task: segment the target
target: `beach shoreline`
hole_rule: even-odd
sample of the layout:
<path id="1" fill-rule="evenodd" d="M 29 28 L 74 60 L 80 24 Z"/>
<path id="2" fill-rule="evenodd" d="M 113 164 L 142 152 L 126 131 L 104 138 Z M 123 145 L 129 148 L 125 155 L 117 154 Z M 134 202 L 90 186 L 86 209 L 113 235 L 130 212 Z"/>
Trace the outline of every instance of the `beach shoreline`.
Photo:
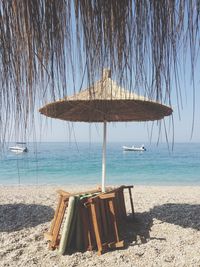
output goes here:
<path id="1" fill-rule="evenodd" d="M 135 185 L 133 191 L 134 206 L 136 214 L 134 222 L 128 225 L 123 237 L 127 245 L 125 249 L 112 251 L 106 253 L 101 256 L 97 256 L 97 252 L 88 252 L 82 253 L 78 252 L 71 255 L 62 256 L 58 255 L 57 251 L 50 251 L 47 247 L 47 241 L 43 238 L 43 233 L 49 230 L 51 220 L 52 220 L 58 199 L 58 195 L 55 190 L 62 189 L 69 192 L 75 192 L 84 191 L 96 188 L 92 185 L 74 185 L 39 185 L 35 186 L 21 185 L 0 185 L 0 240 L 1 244 L 0 253 L 0 266 L 92 266 L 158 266 L 200 266 L 200 197 L 199 199 L 200 186 L 174 186 L 170 185 L 164 186 L 151 186 Z M 127 210 L 130 213 L 130 205 L 127 193 L 125 195 Z"/>

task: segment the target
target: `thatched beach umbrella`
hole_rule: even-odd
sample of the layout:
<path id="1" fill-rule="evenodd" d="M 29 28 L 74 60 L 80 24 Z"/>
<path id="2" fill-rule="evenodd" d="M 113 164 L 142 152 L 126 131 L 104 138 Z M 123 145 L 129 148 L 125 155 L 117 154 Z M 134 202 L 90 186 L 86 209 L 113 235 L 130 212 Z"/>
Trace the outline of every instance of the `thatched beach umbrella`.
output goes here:
<path id="1" fill-rule="evenodd" d="M 102 167 L 102 191 L 105 192 L 105 181 L 106 159 L 106 126 L 107 122 L 142 121 L 152 121 L 161 119 L 172 114 L 172 109 L 169 107 L 156 102 L 152 101 L 145 97 L 132 93 L 129 91 L 125 90 L 119 86 L 111 79 L 110 70 L 104 70 L 102 79 L 89 88 L 69 97 L 47 104 L 39 110 L 41 113 L 49 117 L 69 121 L 90 122 L 88 123 L 97 122 L 104 122 L 103 146 Z"/>

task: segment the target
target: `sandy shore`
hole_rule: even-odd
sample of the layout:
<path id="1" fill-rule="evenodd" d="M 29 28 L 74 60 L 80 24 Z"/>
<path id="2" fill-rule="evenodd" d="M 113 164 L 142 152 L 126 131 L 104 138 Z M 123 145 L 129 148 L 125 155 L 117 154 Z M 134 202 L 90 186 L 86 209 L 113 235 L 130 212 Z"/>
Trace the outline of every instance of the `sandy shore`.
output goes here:
<path id="1" fill-rule="evenodd" d="M 59 256 L 56 251 L 49 251 L 47 247 L 47 242 L 43 237 L 43 233 L 48 230 L 52 219 L 57 202 L 57 197 L 56 190 L 61 188 L 54 186 L 42 186 L 38 187 L 24 186 L 0 186 L 0 266 L 40 266 L 44 267 L 69 266 L 127 266 L 183 266 L 187 267 L 192 266 L 196 267 L 200 265 L 200 187 L 172 187 L 168 186 L 162 187 L 155 187 L 135 186 L 134 191 L 134 203 L 136 214 L 135 222 L 128 225 L 124 235 L 127 245 L 126 249 L 108 252 L 98 257 L 96 252 L 74 253 L 73 255 Z M 66 186 L 62 186 L 63 189 L 70 192 L 88 189 L 83 187 L 70 188 Z"/>

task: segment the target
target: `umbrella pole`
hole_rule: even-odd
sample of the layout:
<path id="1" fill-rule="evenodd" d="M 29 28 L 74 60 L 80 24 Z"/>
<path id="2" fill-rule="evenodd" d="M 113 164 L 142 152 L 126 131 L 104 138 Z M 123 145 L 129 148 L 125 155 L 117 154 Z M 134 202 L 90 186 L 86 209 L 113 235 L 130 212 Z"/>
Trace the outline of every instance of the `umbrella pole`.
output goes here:
<path id="1" fill-rule="evenodd" d="M 105 186 L 106 170 L 106 128 L 107 124 L 106 126 L 106 121 L 104 121 L 103 139 L 103 144 L 102 159 L 102 192 L 105 192 Z"/>

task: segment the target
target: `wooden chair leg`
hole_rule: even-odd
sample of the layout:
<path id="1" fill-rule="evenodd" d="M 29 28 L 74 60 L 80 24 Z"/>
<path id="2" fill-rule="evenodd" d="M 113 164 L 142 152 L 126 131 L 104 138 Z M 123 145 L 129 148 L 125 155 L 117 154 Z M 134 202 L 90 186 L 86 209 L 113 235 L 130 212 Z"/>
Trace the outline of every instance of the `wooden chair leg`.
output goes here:
<path id="1" fill-rule="evenodd" d="M 129 194 L 129 198 L 131 207 L 132 214 L 132 218 L 134 218 L 134 208 L 132 195 L 132 191 L 130 190 L 134 187 L 131 185 L 129 186 L 123 186 L 123 190 L 126 189 L 128 189 Z"/>
<path id="2" fill-rule="evenodd" d="M 91 209 L 93 225 L 96 239 L 98 250 L 98 255 L 101 255 L 103 251 L 103 247 L 102 243 L 103 244 L 101 236 L 101 232 L 100 227 L 101 229 L 100 223 L 100 219 L 99 208 L 97 202 L 99 200 L 96 200 L 95 203 L 91 203 Z"/>

